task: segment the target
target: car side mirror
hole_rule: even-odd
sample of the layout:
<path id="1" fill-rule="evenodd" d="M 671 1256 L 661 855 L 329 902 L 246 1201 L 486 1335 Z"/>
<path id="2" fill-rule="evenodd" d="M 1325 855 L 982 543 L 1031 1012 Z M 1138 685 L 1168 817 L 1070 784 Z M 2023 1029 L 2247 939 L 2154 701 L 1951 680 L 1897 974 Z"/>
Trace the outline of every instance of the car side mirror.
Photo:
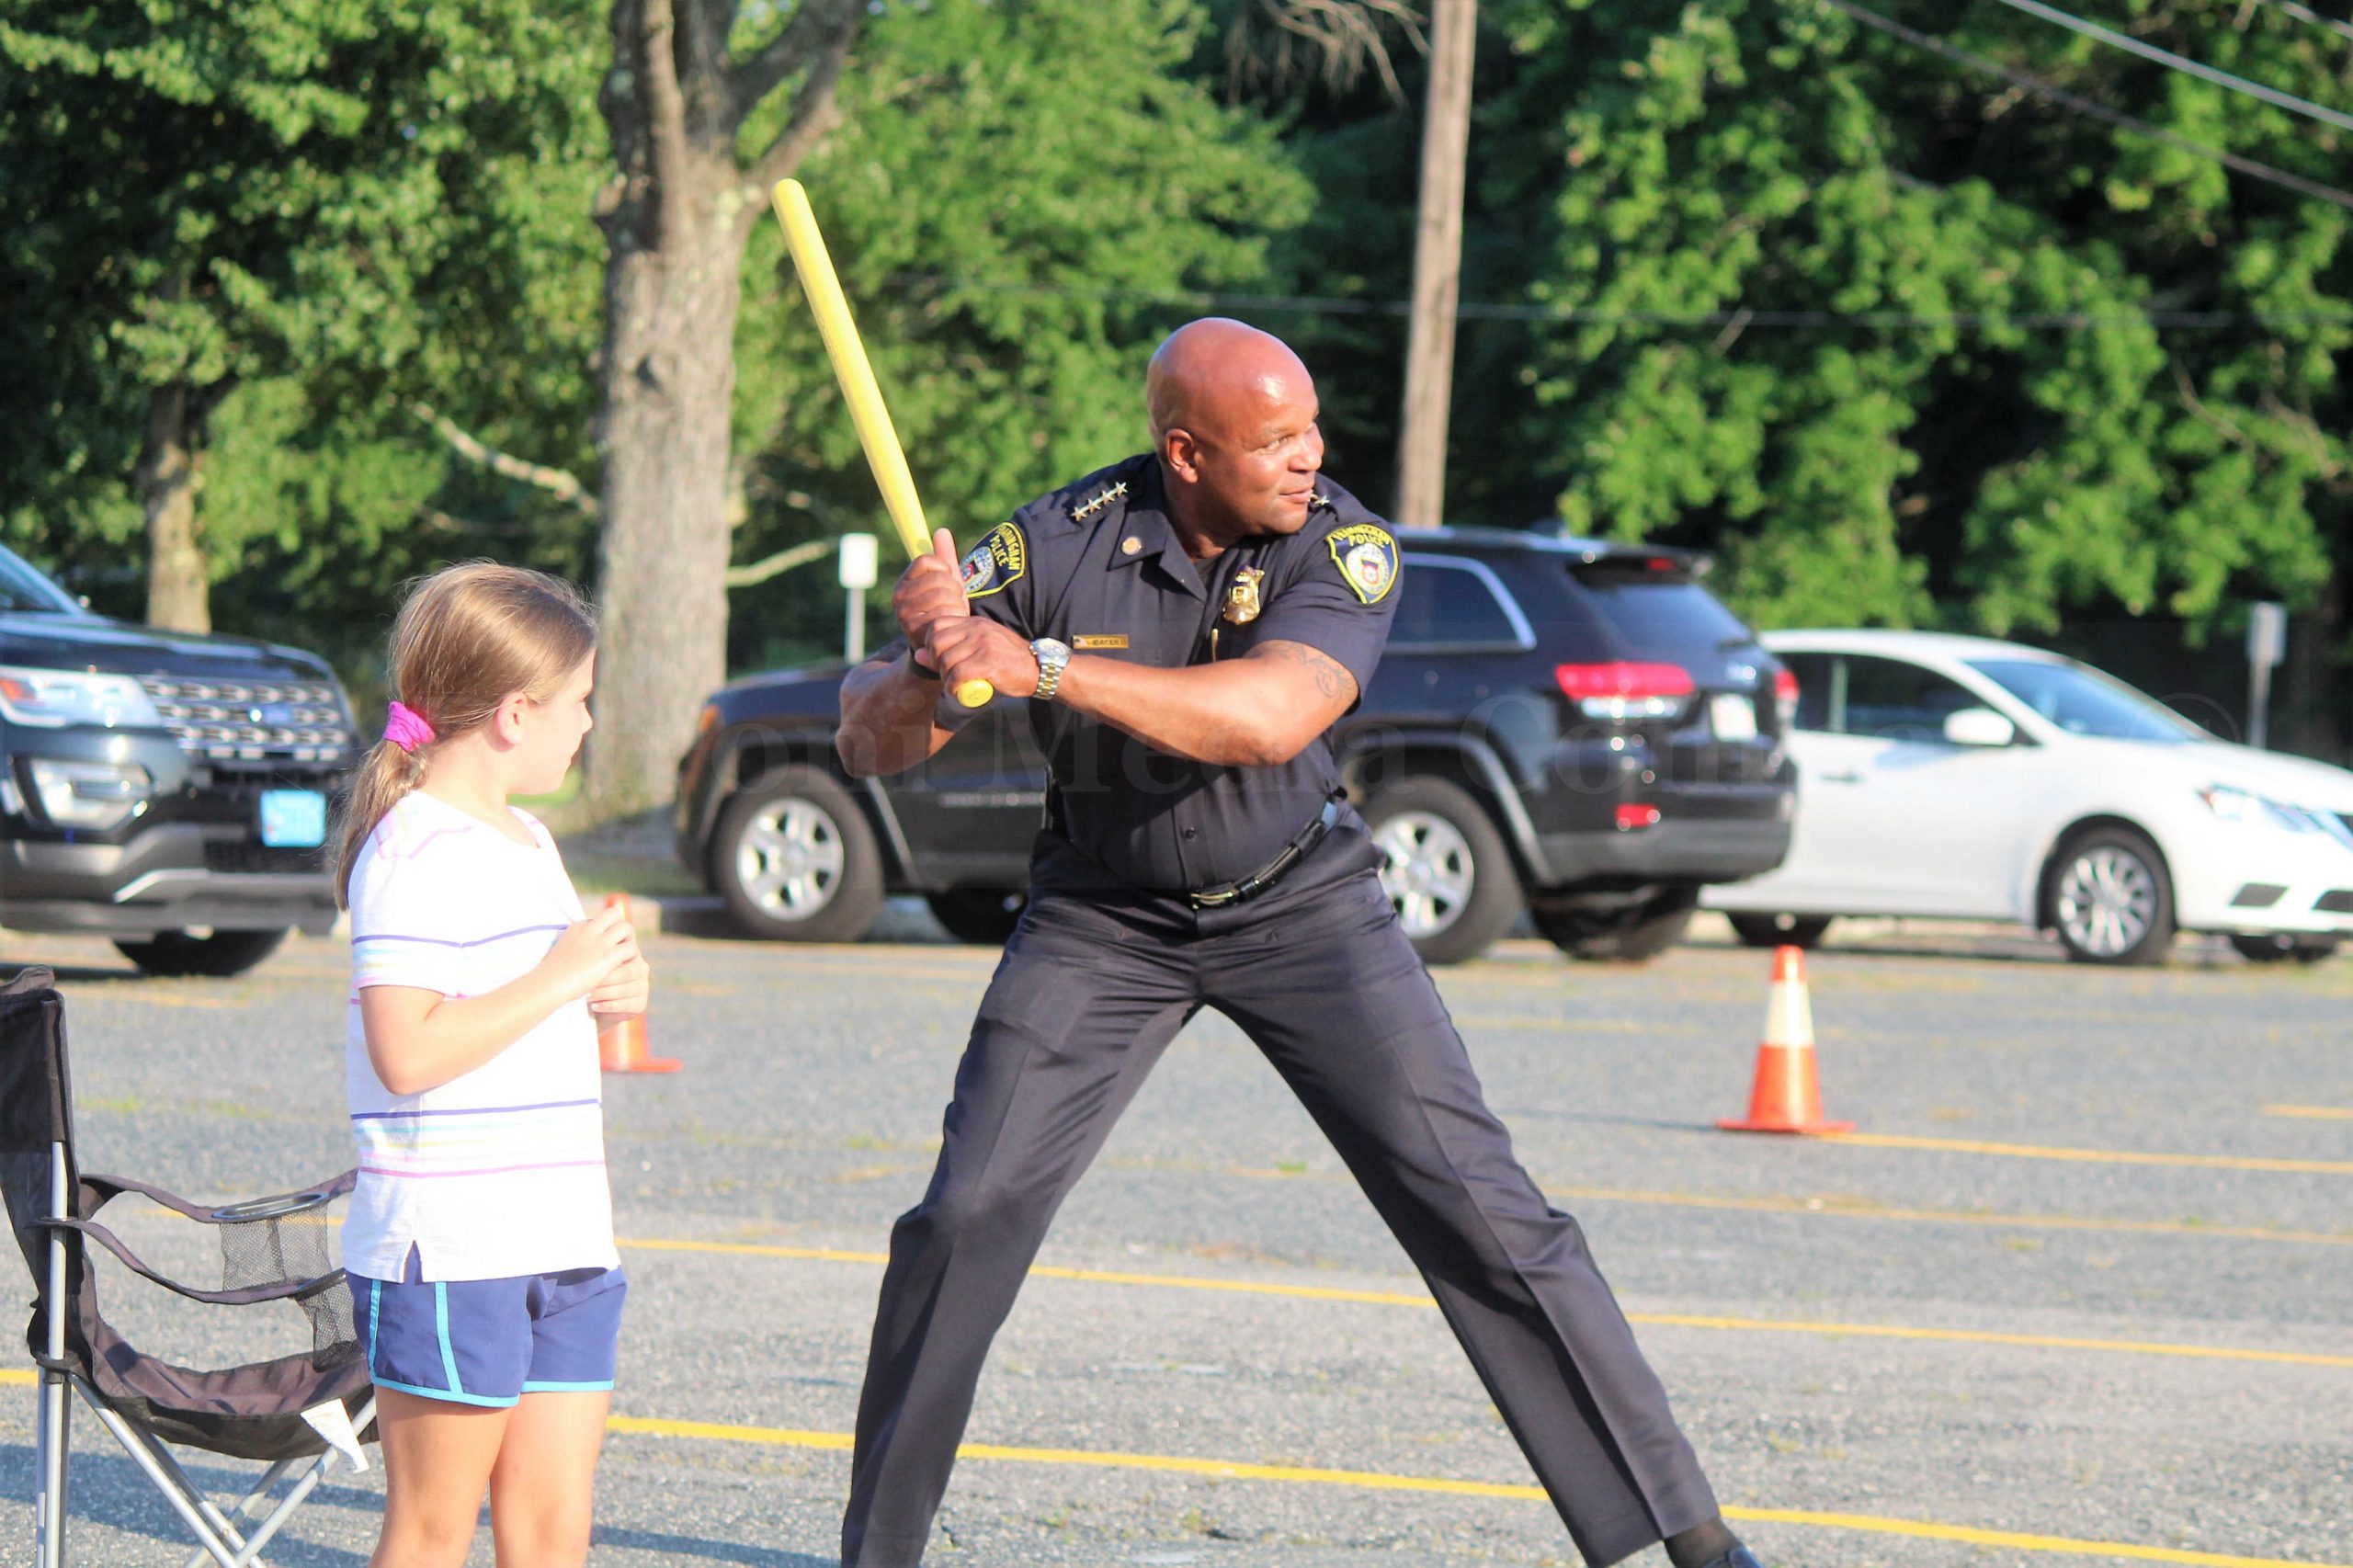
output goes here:
<path id="1" fill-rule="evenodd" d="M 2012 721 L 1988 708 L 1974 707 L 1953 711 L 1945 718 L 1942 727 L 1943 738 L 1949 744 L 1964 746 L 1996 748 L 2011 745 L 2017 737 L 2017 728 Z"/>

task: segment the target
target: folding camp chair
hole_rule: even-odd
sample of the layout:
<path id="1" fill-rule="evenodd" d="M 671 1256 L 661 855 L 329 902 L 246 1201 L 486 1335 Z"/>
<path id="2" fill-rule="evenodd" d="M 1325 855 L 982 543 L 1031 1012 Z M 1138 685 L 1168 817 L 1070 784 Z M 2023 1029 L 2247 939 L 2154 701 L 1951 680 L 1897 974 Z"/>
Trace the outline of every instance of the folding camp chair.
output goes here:
<path id="1" fill-rule="evenodd" d="M 342 1269 L 334 1266 L 334 1207 L 352 1190 L 354 1172 L 302 1191 L 218 1207 L 195 1204 L 140 1181 L 80 1173 L 75 1159 L 63 1003 L 49 970 L 31 968 L 0 989 L 0 1188 L 38 1290 L 28 1335 L 38 1372 L 36 1568 L 63 1568 L 71 1393 L 81 1396 L 201 1543 L 188 1562 L 247 1568 L 342 1451 L 363 1465 L 359 1443 L 373 1437 L 374 1399 Z M 309 1349 L 216 1370 L 196 1370 L 141 1352 L 100 1314 L 92 1243 L 135 1278 L 214 1309 L 249 1309 L 290 1301 L 308 1319 Z M 161 1217 L 218 1242 L 222 1284 L 215 1290 L 188 1285 L 146 1264 L 116 1234 L 123 1221 L 98 1221 L 107 1204 L 128 1194 L 146 1202 L 124 1205 L 127 1219 L 144 1225 Z M 225 1511 L 189 1478 L 168 1444 L 267 1464 L 244 1499 Z M 144 1318 L 167 1299 L 131 1302 Z M 256 1312 L 232 1313 L 242 1327 Z"/>

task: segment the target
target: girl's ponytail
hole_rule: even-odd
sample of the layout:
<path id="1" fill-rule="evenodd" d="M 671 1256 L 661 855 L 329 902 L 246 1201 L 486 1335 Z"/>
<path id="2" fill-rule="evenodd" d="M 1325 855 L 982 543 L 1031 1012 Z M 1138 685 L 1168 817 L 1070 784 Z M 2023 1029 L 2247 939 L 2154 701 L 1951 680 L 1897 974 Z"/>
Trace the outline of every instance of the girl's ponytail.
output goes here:
<path id="1" fill-rule="evenodd" d="M 350 877 L 362 845 L 393 806 L 422 781 L 426 770 L 424 756 L 403 749 L 389 739 L 382 739 L 372 747 L 355 772 L 340 814 L 340 838 L 336 858 L 338 905 L 347 908 Z"/>

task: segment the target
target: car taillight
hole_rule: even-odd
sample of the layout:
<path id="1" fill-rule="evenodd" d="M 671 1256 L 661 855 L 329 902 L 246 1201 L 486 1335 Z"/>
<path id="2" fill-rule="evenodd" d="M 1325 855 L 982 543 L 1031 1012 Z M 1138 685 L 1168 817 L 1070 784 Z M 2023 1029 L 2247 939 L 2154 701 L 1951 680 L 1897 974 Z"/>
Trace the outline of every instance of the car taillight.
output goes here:
<path id="1" fill-rule="evenodd" d="M 1620 661 L 1598 664 L 1556 665 L 1556 678 L 1563 692 L 1590 718 L 1610 721 L 1678 717 L 1686 709 L 1696 688 L 1688 671 L 1677 665 Z"/>
<path id="2" fill-rule="evenodd" d="M 1621 803 L 1615 808 L 1614 820 L 1617 830 L 1620 832 L 1639 831 L 1657 824 L 1662 819 L 1662 813 L 1656 806 L 1645 803 Z"/>
<path id="3" fill-rule="evenodd" d="M 1774 683 L 1777 709 L 1781 728 L 1788 729 L 1793 724 L 1800 699 L 1800 684 L 1792 671 L 1783 668 L 1775 673 Z"/>

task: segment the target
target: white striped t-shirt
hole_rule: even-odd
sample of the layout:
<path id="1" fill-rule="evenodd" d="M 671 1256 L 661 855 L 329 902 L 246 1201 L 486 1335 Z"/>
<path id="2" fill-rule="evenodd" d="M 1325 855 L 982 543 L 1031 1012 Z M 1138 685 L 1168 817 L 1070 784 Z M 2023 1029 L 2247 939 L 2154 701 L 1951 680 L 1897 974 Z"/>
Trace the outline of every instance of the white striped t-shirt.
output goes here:
<path id="1" fill-rule="evenodd" d="M 354 976 L 347 1029 L 347 1085 L 359 1173 L 342 1235 L 346 1267 L 358 1276 L 397 1280 L 413 1247 L 426 1280 L 495 1278 L 617 1265 L 604 1156 L 597 1028 L 585 999 L 566 1004 L 482 1066 L 421 1094 L 393 1096 L 378 1079 L 367 1053 L 358 992 L 375 984 L 416 987 L 454 998 L 483 994 L 529 972 L 583 910 L 551 840 L 538 821 L 516 811 L 535 842 L 527 846 L 461 810 L 418 791 L 400 801 L 367 839 L 355 862 L 349 888 Z"/>

